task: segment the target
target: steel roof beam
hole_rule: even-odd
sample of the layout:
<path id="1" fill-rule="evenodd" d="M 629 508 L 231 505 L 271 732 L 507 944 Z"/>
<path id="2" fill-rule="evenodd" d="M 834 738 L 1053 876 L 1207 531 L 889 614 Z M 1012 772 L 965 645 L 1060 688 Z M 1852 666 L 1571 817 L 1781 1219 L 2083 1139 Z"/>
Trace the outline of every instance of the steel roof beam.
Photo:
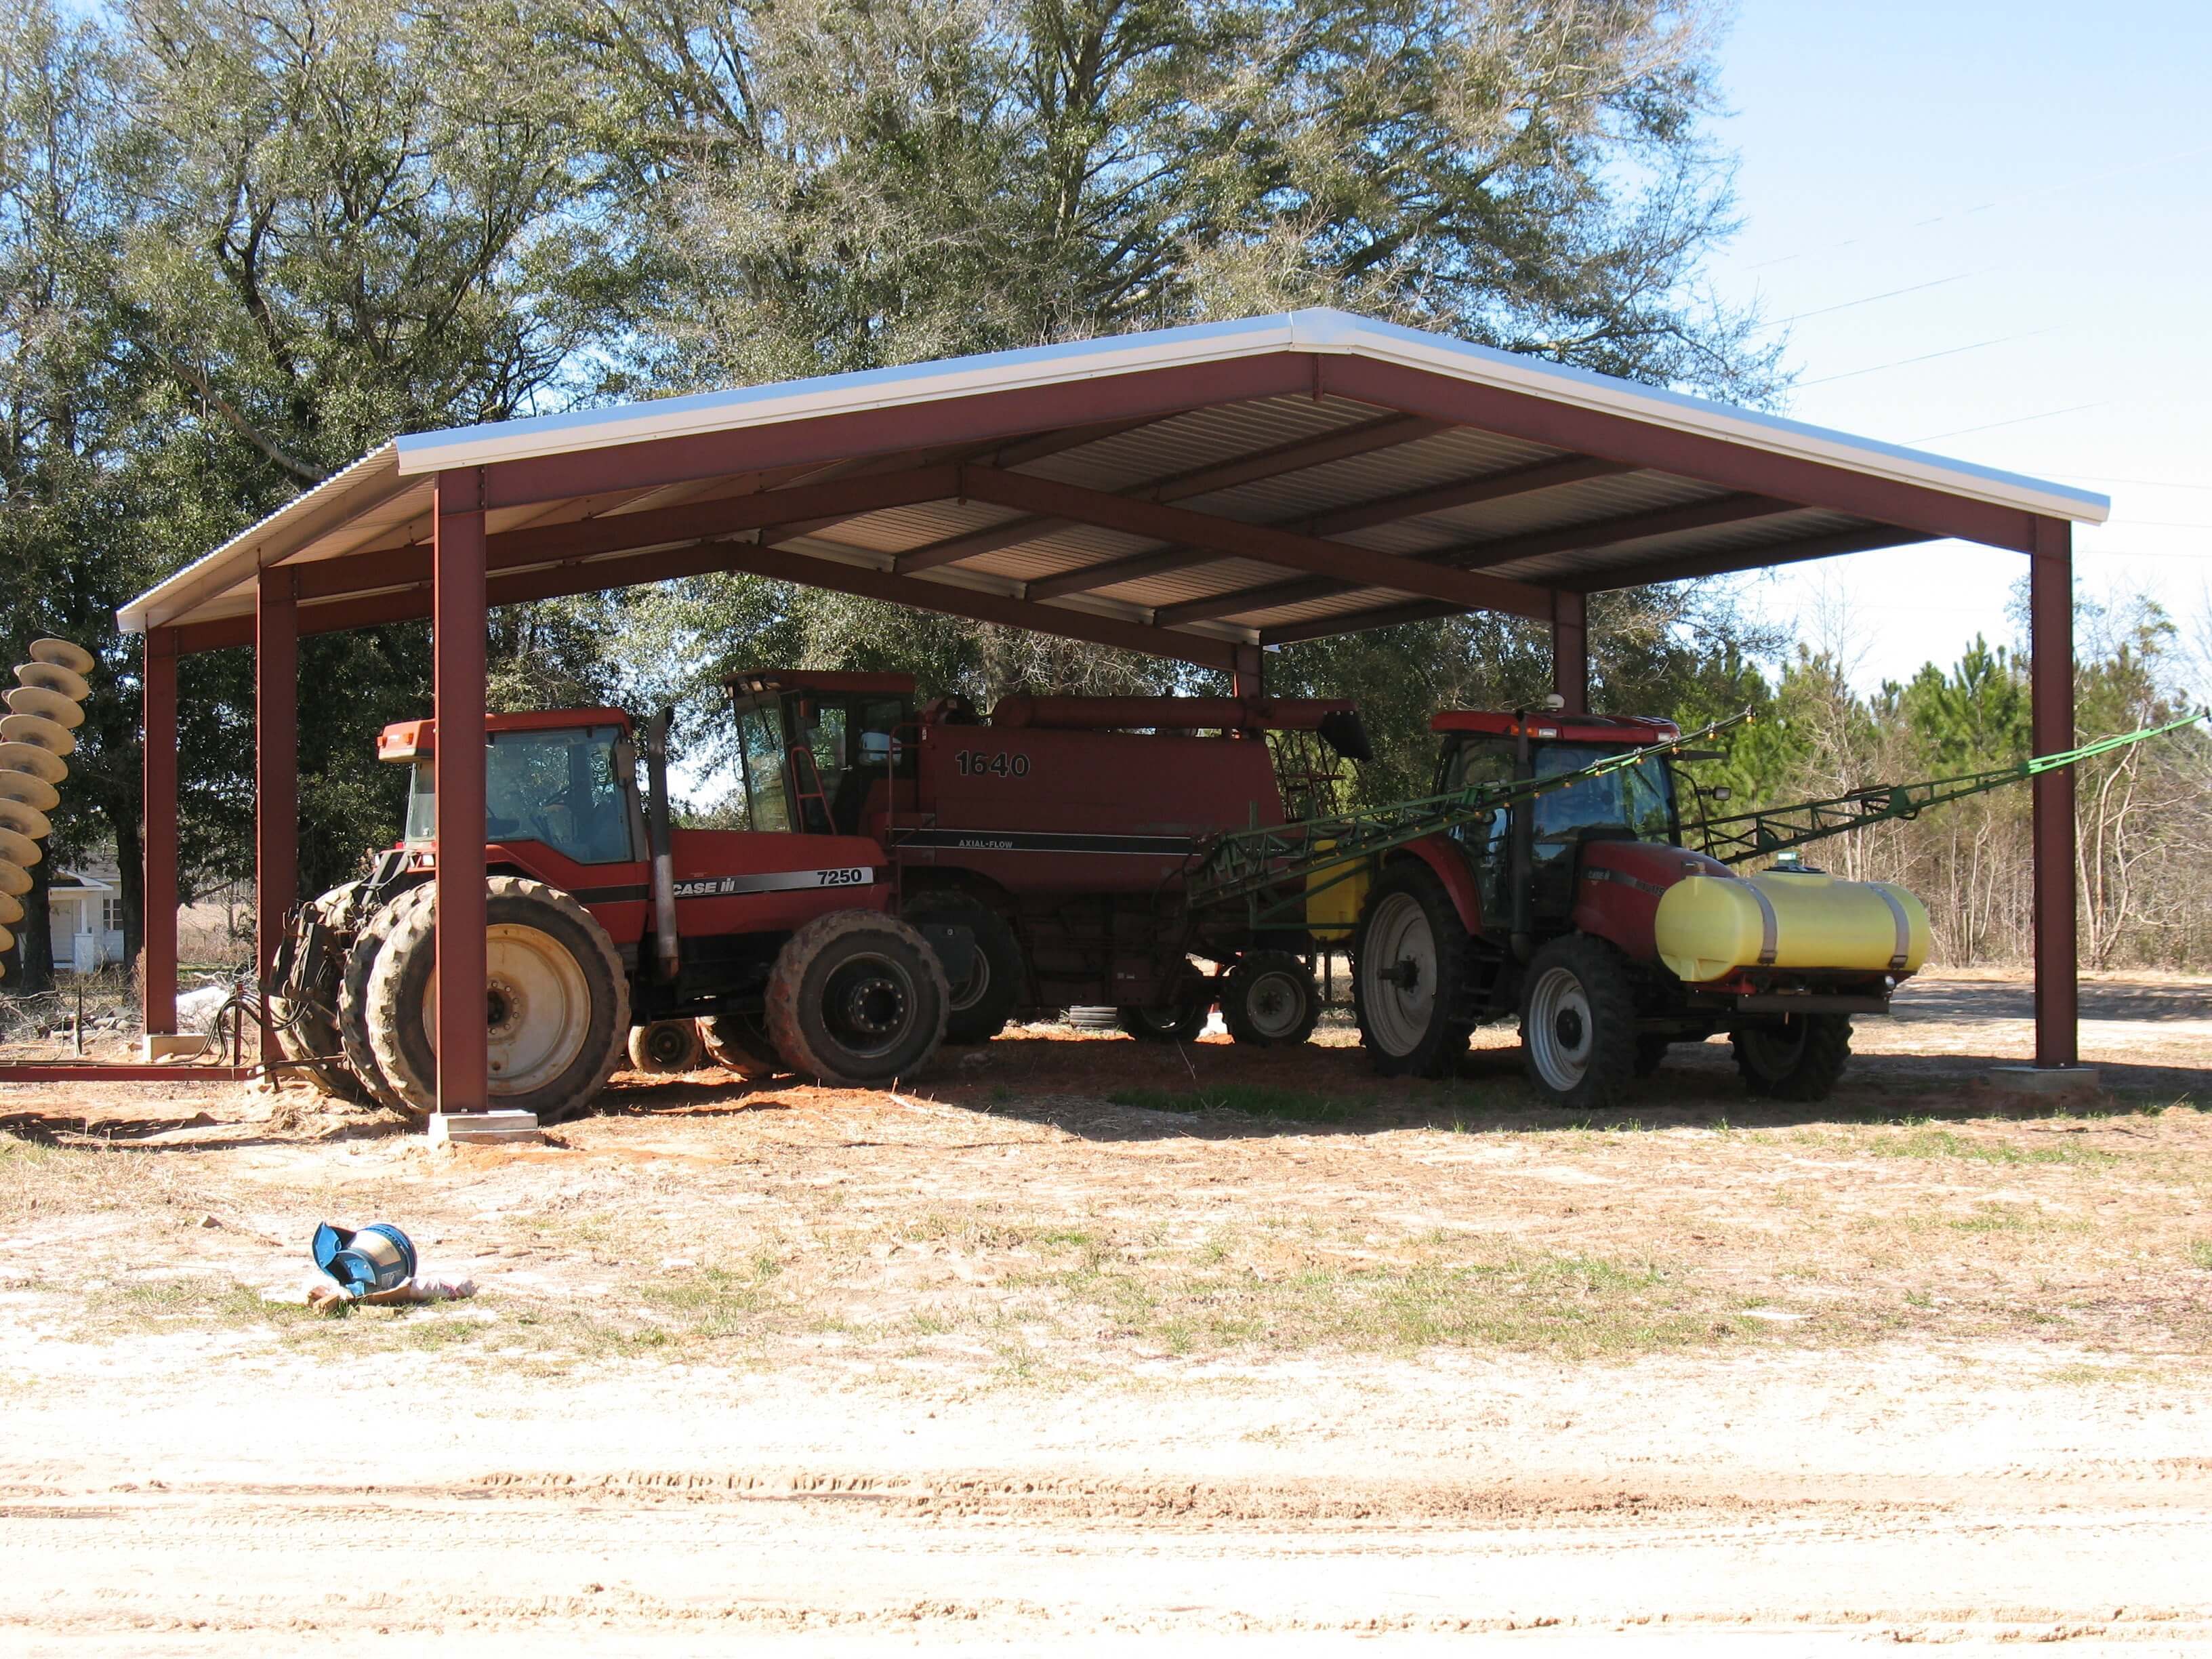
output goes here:
<path id="1" fill-rule="evenodd" d="M 1132 499 L 1165 502 L 1206 495 L 1419 441 L 1449 429 L 1449 424 L 1391 414 L 1348 428 L 1291 441 L 1248 456 L 1209 464 L 1113 493 Z M 1062 516 L 1037 515 L 944 539 L 899 556 L 898 569 L 909 574 L 1033 540 L 1084 520 Z"/>
<path id="2" fill-rule="evenodd" d="M 1466 608 L 1492 609 L 1548 619 L 1552 611 L 1547 590 L 1527 584 L 1402 557 L 1349 544 L 1296 535 L 1273 528 L 1016 473 L 971 466 L 963 470 L 963 491 L 972 498 L 1041 514 L 1053 514 L 1151 539 L 1208 549 L 1225 556 L 1253 560 L 1334 579 L 1354 586 L 1370 586 L 1446 600 Z"/>
<path id="3" fill-rule="evenodd" d="M 1270 521 L 1273 527 L 1314 536 L 1327 537 L 1466 506 L 1508 498 L 1638 470 L 1622 464 L 1576 455 L 1449 483 L 1403 492 L 1316 514 Z M 1053 574 L 1030 582 L 1026 590 L 1032 598 L 1048 598 L 1109 586 L 1149 576 L 1218 562 L 1218 556 L 1189 548 L 1172 547 L 1125 556 Z"/>
<path id="4" fill-rule="evenodd" d="M 1522 535 L 1462 544 L 1399 557 L 1422 565 L 1443 565 L 1456 568 L 1479 568 L 1551 553 L 1583 550 L 1630 541 L 1802 510 L 1801 505 L 1760 496 L 1733 495 Z M 1153 619 L 1162 626 L 1275 608 L 1342 591 L 1343 585 L 1307 579 L 1258 585 L 1158 607 Z"/>

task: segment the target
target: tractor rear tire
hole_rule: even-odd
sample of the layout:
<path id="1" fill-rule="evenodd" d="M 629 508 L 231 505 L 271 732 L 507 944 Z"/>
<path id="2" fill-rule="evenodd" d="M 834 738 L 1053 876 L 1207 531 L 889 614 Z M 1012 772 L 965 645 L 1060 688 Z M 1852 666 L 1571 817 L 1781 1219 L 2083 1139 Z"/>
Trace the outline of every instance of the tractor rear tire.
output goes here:
<path id="1" fill-rule="evenodd" d="M 696 1023 L 708 1059 L 748 1082 L 766 1082 L 787 1068 L 767 1035 L 762 1017 L 752 1013 L 728 1013 L 700 1018 Z"/>
<path id="2" fill-rule="evenodd" d="M 659 1077 L 680 1075 L 701 1069 L 705 1062 L 704 1043 L 697 1023 L 690 1019 L 668 1019 L 631 1027 L 628 1036 L 627 1051 L 631 1070 L 641 1075 Z"/>
<path id="3" fill-rule="evenodd" d="M 280 1075 L 301 1079 L 325 1097 L 361 1105 L 372 1104 L 371 1097 L 356 1078 L 345 1059 L 342 1041 L 335 1021 L 314 1005 L 272 996 L 269 1000 L 271 1038 L 280 1057 L 289 1063 Z"/>
<path id="4" fill-rule="evenodd" d="M 945 1037 L 950 994 L 942 963 L 918 931 L 896 917 L 870 910 L 848 910 L 821 916 L 797 931 L 780 951 L 769 980 L 765 1025 L 778 1053 L 792 1070 L 834 1086 L 873 1087 L 913 1074 L 929 1060 Z"/>
<path id="5" fill-rule="evenodd" d="M 1462 1012 L 1468 961 L 1468 932 L 1442 880 L 1424 863 L 1408 860 L 1388 872 L 1368 894 L 1353 939 L 1352 975 L 1355 1014 L 1373 1068 L 1386 1076 L 1448 1077 L 1456 1071 L 1473 1028 Z"/>
<path id="6" fill-rule="evenodd" d="M 371 1014 L 368 988 L 374 971 L 400 915 L 428 891 L 428 884 L 404 891 L 378 909 L 362 925 L 349 951 L 340 988 L 338 1007 L 338 1031 L 343 1054 L 356 1079 L 375 1103 L 402 1115 L 418 1120 L 428 1114 L 418 1110 L 393 1087 L 377 1059 L 371 1033 Z"/>
<path id="7" fill-rule="evenodd" d="M 1814 1013 L 1741 1026 L 1731 1033 L 1735 1059 L 1748 1093 L 1796 1103 L 1814 1103 L 1826 1098 L 1849 1064 L 1851 1026 L 1850 1015 Z"/>
<path id="8" fill-rule="evenodd" d="M 569 894 L 525 878 L 501 875 L 487 880 L 487 1015 L 491 1106 L 532 1112 L 542 1125 L 559 1122 L 583 1109 L 598 1095 L 623 1055 L 630 1023 L 628 981 L 611 939 L 590 914 Z M 426 1115 L 436 1109 L 436 1042 L 434 1028 L 435 903 L 434 884 L 399 913 L 370 978 L 368 1030 L 378 1063 L 392 1086 L 416 1113 Z"/>
<path id="9" fill-rule="evenodd" d="M 919 895 L 902 913 L 903 919 L 918 929 L 929 924 L 963 928 L 970 933 L 975 947 L 969 974 L 951 987 L 945 1041 L 954 1045 L 988 1042 L 1005 1028 L 1020 1000 L 1026 975 L 1020 943 L 1005 918 L 988 904 L 964 893 L 940 891 Z"/>
<path id="10" fill-rule="evenodd" d="M 1602 1109 L 1616 1104 L 1635 1074 L 1638 1048 L 1634 994 L 1624 961 L 1612 945 L 1589 935 L 1572 934 L 1554 939 L 1540 950 L 1530 963 L 1524 983 L 1521 1036 L 1524 1066 L 1531 1083 L 1555 1104 L 1574 1109 Z"/>
<path id="11" fill-rule="evenodd" d="M 1319 1019 L 1322 1003 L 1320 987 L 1304 963 L 1286 951 L 1261 951 L 1247 953 L 1230 969 L 1220 988 L 1219 1004 L 1227 1030 L 1237 1044 L 1255 1047 L 1294 1047 L 1307 1042 Z"/>
<path id="12" fill-rule="evenodd" d="M 1671 1046 L 1671 1039 L 1662 1036 L 1648 1035 L 1638 1038 L 1633 1074 L 1638 1079 L 1648 1078 L 1656 1074 L 1665 1063 Z"/>

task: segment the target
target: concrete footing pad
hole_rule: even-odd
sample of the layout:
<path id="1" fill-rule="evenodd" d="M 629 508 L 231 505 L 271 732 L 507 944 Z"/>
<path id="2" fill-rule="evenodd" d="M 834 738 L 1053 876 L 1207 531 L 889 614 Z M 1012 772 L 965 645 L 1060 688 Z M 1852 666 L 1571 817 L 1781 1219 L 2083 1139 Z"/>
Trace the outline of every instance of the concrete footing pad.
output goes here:
<path id="1" fill-rule="evenodd" d="M 2008 1092 L 2056 1097 L 2093 1093 L 2100 1087 L 2099 1068 L 2090 1066 L 2047 1067 L 2027 1065 L 2001 1065 L 1991 1067 L 1987 1076 L 1991 1085 Z"/>
<path id="2" fill-rule="evenodd" d="M 509 1145 L 540 1142 L 544 1139 L 534 1113 L 516 1109 L 503 1109 L 471 1114 L 433 1114 L 428 1121 L 427 1133 L 430 1144 Z"/>
<path id="3" fill-rule="evenodd" d="M 209 1052 L 211 1039 L 202 1034 L 149 1034 L 142 1036 L 142 1058 L 149 1063 L 172 1058 L 194 1058 Z"/>

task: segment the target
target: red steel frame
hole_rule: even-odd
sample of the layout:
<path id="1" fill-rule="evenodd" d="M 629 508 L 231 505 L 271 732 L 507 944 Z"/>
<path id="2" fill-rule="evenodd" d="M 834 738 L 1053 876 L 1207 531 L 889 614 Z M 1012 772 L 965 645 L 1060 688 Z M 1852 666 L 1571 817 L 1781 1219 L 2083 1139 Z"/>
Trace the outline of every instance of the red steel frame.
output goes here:
<path id="1" fill-rule="evenodd" d="M 149 630 L 146 675 L 146 1009 L 149 1031 L 174 1027 L 176 655 L 249 642 L 260 646 L 262 915 L 279 920 L 294 878 L 296 636 L 431 616 L 441 745 L 452 756 L 483 744 L 487 606 L 714 571 L 743 571 L 1156 654 L 1230 672 L 1240 695 L 1263 689 L 1263 647 L 1488 605 L 1549 623 L 1555 692 L 1577 713 L 1589 704 L 1587 593 L 1487 575 L 1483 564 L 1816 507 L 1876 520 L 1868 530 L 1814 534 L 1748 553 L 1656 556 L 1605 574 L 1608 587 L 1743 568 L 1954 536 L 2030 555 L 2033 731 L 2039 753 L 2073 743 L 2070 528 L 2063 520 L 1371 359 L 1285 353 L 975 395 L 915 410 L 877 408 L 744 431 L 647 441 L 437 474 L 432 547 L 356 555 L 264 574 L 254 617 Z M 1012 471 L 1024 459 L 1208 405 L 1294 394 L 1354 398 L 1377 411 L 1366 426 L 1116 495 Z M 1258 526 L 1168 504 L 1235 476 L 1267 477 L 1334 453 L 1340 459 L 1462 424 L 1554 447 L 1568 456 L 1497 477 L 1406 493 L 1294 522 Z M 1422 512 L 1638 468 L 1664 471 L 1727 488 L 1724 499 L 1456 550 L 1445 559 L 1395 560 L 1328 537 Z M 488 1098 L 481 987 L 484 970 L 483 781 L 478 768 L 441 769 L 437 806 L 441 1110 L 479 1109 Z M 1285 602 L 1383 581 L 1391 594 L 1368 609 L 1261 630 L 1261 645 L 1174 631 L 1164 623 L 1234 613 L 1212 599 L 1162 609 L 1150 624 L 1039 601 L 1226 557 L 1255 558 L 1300 574 L 1248 593 Z M 2063 771 L 2034 782 L 2038 1065 L 2075 1064 L 2074 781 Z M 890 571 L 835 563 L 777 545 L 820 524 L 952 495 L 991 501 L 1029 519 L 904 555 Z M 1073 522 L 1139 534 L 1171 545 L 1039 580 L 1021 598 L 916 580 L 915 573 Z M 742 476 L 750 494 L 486 535 L 487 511 Z"/>
<path id="2" fill-rule="evenodd" d="M 257 586 L 255 677 L 256 726 L 256 922 L 258 971 L 264 983 L 270 979 L 289 911 L 296 901 L 298 799 L 297 765 L 298 639 L 295 572 L 279 567 L 262 569 Z M 265 1009 L 259 1037 L 264 1062 L 274 1055 Z"/>

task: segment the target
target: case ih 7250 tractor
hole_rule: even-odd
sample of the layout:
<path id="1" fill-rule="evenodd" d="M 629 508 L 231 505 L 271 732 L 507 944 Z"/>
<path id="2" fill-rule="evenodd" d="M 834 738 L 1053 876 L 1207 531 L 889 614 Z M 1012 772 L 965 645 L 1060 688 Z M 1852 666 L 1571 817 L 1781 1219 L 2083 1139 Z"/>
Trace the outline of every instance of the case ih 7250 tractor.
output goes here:
<path id="1" fill-rule="evenodd" d="M 1655 1071 L 1671 1044 L 1729 1032 L 1739 1071 L 1753 1092 L 1800 1101 L 1825 1097 L 1847 1062 L 1852 1015 L 1887 1012 L 1892 990 L 1925 960 L 1930 938 L 1924 908 L 1901 887 L 1844 881 L 1787 863 L 1750 877 L 1686 846 L 1675 762 L 1694 757 L 1658 750 L 1680 736 L 1667 721 L 1550 713 L 1442 713 L 1431 722 L 1443 741 L 1434 803 L 1435 833 L 1376 836 L 1384 847 L 1352 868 L 1327 866 L 1327 842 L 1351 848 L 1370 827 L 1347 818 L 1304 850 L 1310 927 L 1358 917 L 1352 941 L 1354 998 L 1363 1038 L 1375 1064 L 1386 1073 L 1443 1075 L 1457 1062 L 1475 1025 L 1518 1015 L 1529 1078 L 1548 1097 L 1569 1106 L 1602 1106 L 1616 1099 L 1631 1078 Z M 1398 808 L 1400 826 L 1417 830 L 1422 812 Z M 1592 766 L 1649 747 L 1628 763 Z"/>
<path id="2" fill-rule="evenodd" d="M 665 786 L 665 719 L 648 732 L 649 788 L 641 799 L 631 720 L 617 709 L 577 709 L 492 716 L 485 753 L 489 881 L 487 1006 L 493 1102 L 558 1121 L 596 1095 L 626 1050 L 651 1069 L 672 1069 L 696 1056 L 702 1032 L 716 1059 L 750 1076 L 784 1069 L 846 1083 L 885 1083 L 922 1065 L 941 1041 L 948 1002 L 945 962 L 965 971 L 968 941 L 951 930 L 932 939 L 890 914 L 884 855 L 872 840 L 835 834 L 721 832 L 672 828 Z M 295 918 L 272 977 L 272 1018 L 278 1047 L 325 1088 L 420 1116 L 434 1109 L 434 786 L 439 765 L 434 721 L 388 726 L 379 738 L 380 758 L 414 768 L 405 835 L 366 875 L 303 907 Z"/>
<path id="3" fill-rule="evenodd" d="M 1006 697 L 984 719 L 962 699 L 942 697 L 918 708 L 911 675 L 763 670 L 731 678 L 745 788 L 752 826 L 867 837 L 890 860 L 900 891 L 899 914 L 921 927 L 963 929 L 975 943 L 969 972 L 953 975 L 950 1040 L 985 1041 L 1018 1012 L 1099 1005 L 1115 1008 L 1124 1030 L 1147 1040 L 1194 1036 L 1217 1000 L 1233 1037 L 1260 1045 L 1304 1042 L 1321 1011 L 1301 934 L 1255 933 L 1235 908 L 1188 907 L 1182 887 L 1195 855 L 1226 831 L 1283 823 L 1286 813 L 1312 811 L 1296 771 L 1283 776 L 1266 732 L 1309 732 L 1334 754 L 1366 759 L 1366 738 L 1349 702 L 1268 698 Z M 1222 967 L 1212 979 L 1192 965 L 1194 957 Z"/>

